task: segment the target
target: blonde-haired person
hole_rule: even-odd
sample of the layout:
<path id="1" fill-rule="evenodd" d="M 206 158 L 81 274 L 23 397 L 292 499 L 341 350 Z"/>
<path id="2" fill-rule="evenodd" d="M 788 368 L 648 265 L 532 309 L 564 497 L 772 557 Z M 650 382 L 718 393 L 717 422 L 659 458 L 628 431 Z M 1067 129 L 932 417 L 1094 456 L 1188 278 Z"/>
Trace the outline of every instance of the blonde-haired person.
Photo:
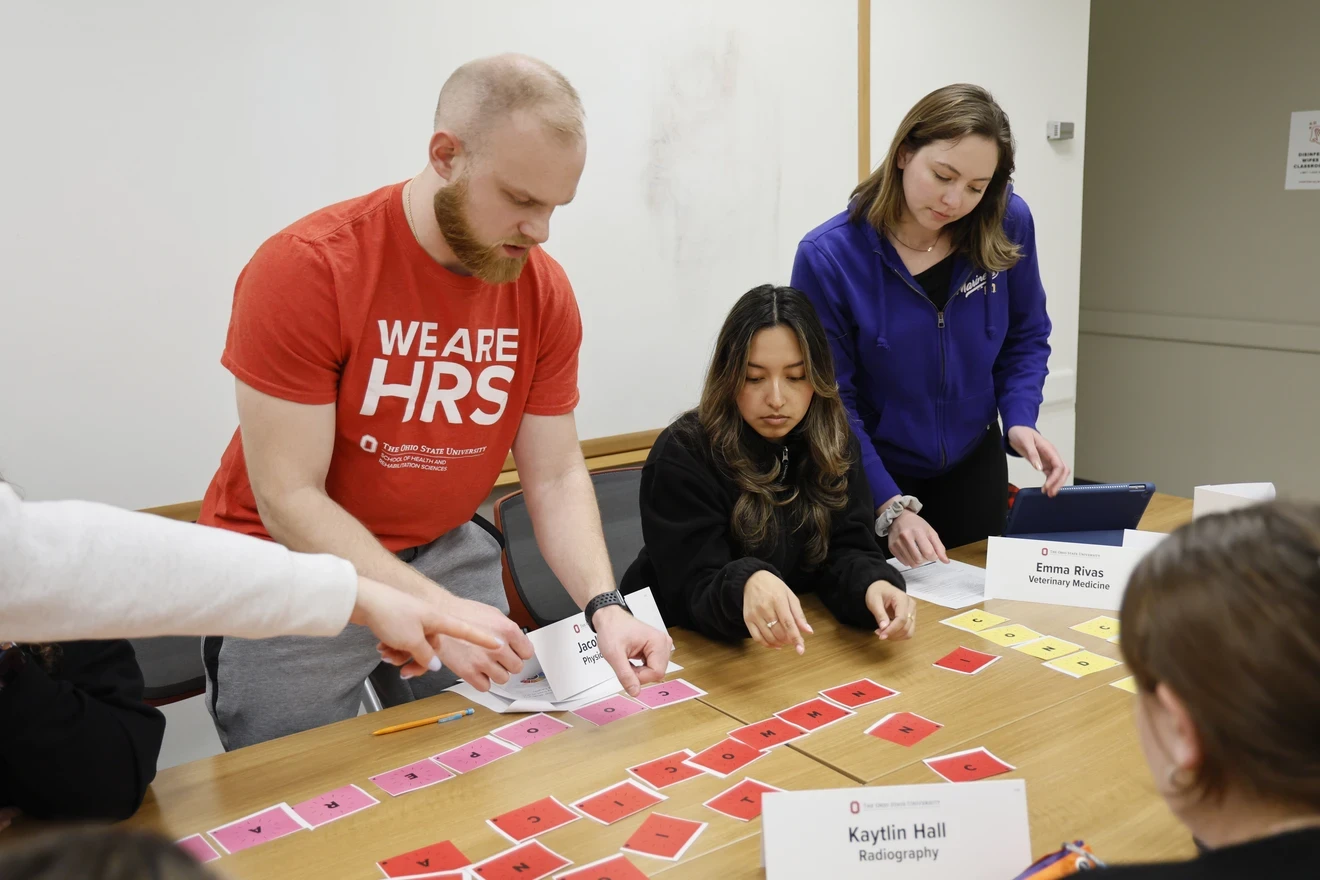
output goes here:
<path id="1" fill-rule="evenodd" d="M 1015 150 L 1007 115 L 983 87 L 961 84 L 941 88 L 921 99 L 902 120 L 884 160 L 853 192 L 847 209 L 807 234 L 798 247 L 791 283 L 813 301 L 832 344 L 840 391 L 861 446 L 865 471 L 877 503 L 876 529 L 897 559 L 912 566 L 934 558 L 947 563 L 945 548 L 977 541 L 1001 532 L 1007 511 L 1007 467 L 1000 420 L 1010 448 L 1045 473 L 1044 491 L 1054 495 L 1070 474 L 1059 452 L 1035 428 L 1047 367 L 1050 326 L 1038 265 L 1034 224 L 1026 203 L 1011 190 Z"/>
<path id="2" fill-rule="evenodd" d="M 1121 608 L 1122 652 L 1136 680 L 1135 715 L 1141 745 L 1156 786 L 1172 811 L 1208 850 L 1190 862 L 1127 867 L 1104 873 L 1119 878 L 1213 880 L 1217 878 L 1318 876 L 1320 863 L 1320 506 L 1273 503 L 1197 519 L 1173 534 L 1142 561 L 1130 580 Z"/>
<path id="3" fill-rule="evenodd" d="M 873 630 L 882 639 L 906 639 L 915 631 L 915 604 L 906 594 L 902 578 L 888 563 L 872 532 L 873 500 L 862 470 L 860 453 L 836 389 L 828 342 L 810 303 L 795 289 L 765 285 L 749 291 L 734 305 L 719 334 L 698 408 L 682 416 L 658 436 L 643 470 L 639 501 L 645 545 L 622 579 L 624 593 L 651 586 L 665 620 L 721 640 L 751 639 L 767 647 L 804 649 L 803 633 L 812 632 L 796 594 L 814 591 L 837 620 Z"/>

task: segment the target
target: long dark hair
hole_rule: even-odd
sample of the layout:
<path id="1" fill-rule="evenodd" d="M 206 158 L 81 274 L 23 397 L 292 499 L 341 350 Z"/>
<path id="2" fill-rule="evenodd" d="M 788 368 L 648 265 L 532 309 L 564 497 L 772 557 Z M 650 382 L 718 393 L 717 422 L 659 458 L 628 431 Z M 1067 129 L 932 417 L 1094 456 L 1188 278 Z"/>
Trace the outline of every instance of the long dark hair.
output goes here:
<path id="1" fill-rule="evenodd" d="M 904 209 L 903 170 L 898 167 L 900 151 L 915 152 L 935 141 L 956 141 L 970 135 L 986 137 L 998 146 L 998 165 L 980 201 L 971 212 L 948 227 L 954 249 L 965 253 L 981 270 L 1008 271 L 1021 257 L 1021 249 L 1006 236 L 1003 226 L 1009 199 L 1008 186 L 1015 167 L 1014 143 L 1007 115 L 985 88 L 970 84 L 954 84 L 939 89 L 923 97 L 902 119 L 885 158 L 852 193 L 851 220 L 864 219 L 880 232 L 897 227 Z"/>
<path id="2" fill-rule="evenodd" d="M 820 564 L 828 551 L 831 514 L 846 507 L 850 429 L 837 386 L 828 339 L 812 305 L 802 293 L 790 287 L 763 285 L 746 292 L 734 305 L 720 330 L 696 415 L 716 462 L 742 490 L 734 507 L 731 526 L 735 538 L 750 551 L 773 547 L 780 537 L 774 512 L 777 507 L 789 507 L 793 529 L 807 531 L 806 559 L 809 564 Z M 814 391 L 813 398 L 798 430 L 805 436 L 810 453 L 809 465 L 800 469 L 796 483 L 784 494 L 779 482 L 783 476 L 779 459 L 764 471 L 744 443 L 745 424 L 736 402 L 744 385 L 752 340 L 760 330 L 783 326 L 793 331 L 803 354 L 806 377 Z"/>

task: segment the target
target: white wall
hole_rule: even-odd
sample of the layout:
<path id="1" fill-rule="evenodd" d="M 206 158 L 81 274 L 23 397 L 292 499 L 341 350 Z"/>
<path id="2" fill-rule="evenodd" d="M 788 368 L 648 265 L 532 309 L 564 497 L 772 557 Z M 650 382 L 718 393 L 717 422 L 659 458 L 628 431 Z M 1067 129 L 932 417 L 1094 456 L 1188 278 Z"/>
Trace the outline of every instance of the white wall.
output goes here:
<path id="1" fill-rule="evenodd" d="M 424 161 L 436 93 L 450 70 L 469 58 L 509 50 L 530 52 L 561 68 L 583 94 L 589 117 L 589 159 L 576 202 L 556 215 L 548 248 L 568 269 L 584 315 L 579 431 L 586 438 L 657 427 L 695 402 L 713 336 L 733 299 L 757 283 L 786 280 L 800 235 L 836 211 L 854 182 L 856 131 L 856 4 L 851 0 L 803 4 L 794 0 L 681 0 L 664 4 L 511 0 L 496 4 L 396 0 L 378 3 L 243 0 L 207 5 L 131 0 L 101 4 L 60 0 L 17 0 L 0 5 L 0 99 L 6 127 L 0 150 L 5 210 L 0 222 L 0 470 L 32 498 L 85 497 L 137 508 L 200 498 L 235 425 L 231 378 L 219 365 L 234 279 L 260 241 L 308 211 L 415 174 Z"/>
<path id="2" fill-rule="evenodd" d="M 934 89 L 955 82 L 972 82 L 990 89 L 1009 116 L 1017 143 L 1015 189 L 1030 205 L 1035 219 L 1042 275 L 1053 325 L 1050 369 L 1039 428 L 1060 450 L 1070 464 L 1074 461 L 1074 437 L 1084 144 L 1090 2 L 1086 0 L 935 0 L 920 3 L 874 0 L 872 12 L 871 69 L 871 138 L 873 167 L 884 157 L 900 120 L 916 101 Z M 1050 120 L 1073 121 L 1076 127 L 1074 140 L 1046 142 L 1045 127 Z M 1041 477 L 1018 459 L 1010 459 L 1010 478 L 1019 485 L 1040 485 Z"/>

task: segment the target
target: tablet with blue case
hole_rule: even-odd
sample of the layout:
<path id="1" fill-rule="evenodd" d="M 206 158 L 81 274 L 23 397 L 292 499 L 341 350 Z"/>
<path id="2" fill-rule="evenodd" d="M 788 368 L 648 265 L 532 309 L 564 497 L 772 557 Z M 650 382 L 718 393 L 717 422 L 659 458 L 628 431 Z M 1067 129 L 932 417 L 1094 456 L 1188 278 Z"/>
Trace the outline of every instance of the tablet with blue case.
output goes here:
<path id="1" fill-rule="evenodd" d="M 1120 484 L 1093 484 L 1062 487 L 1055 498 L 1046 497 L 1039 488 L 1026 488 L 1019 491 L 1007 518 L 1004 535 L 1011 537 L 1121 546 L 1124 529 L 1136 529 L 1155 489 L 1154 483 L 1124 483 Z"/>

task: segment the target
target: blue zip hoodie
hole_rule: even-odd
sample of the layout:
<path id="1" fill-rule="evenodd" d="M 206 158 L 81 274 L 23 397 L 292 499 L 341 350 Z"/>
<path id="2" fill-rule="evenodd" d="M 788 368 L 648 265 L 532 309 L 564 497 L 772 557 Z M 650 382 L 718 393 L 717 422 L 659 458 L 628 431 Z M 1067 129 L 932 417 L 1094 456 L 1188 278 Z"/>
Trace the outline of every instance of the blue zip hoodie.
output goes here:
<path id="1" fill-rule="evenodd" d="M 846 210 L 807 234 L 798 247 L 790 282 L 812 301 L 830 339 L 841 396 L 862 446 L 863 466 L 878 506 L 901 491 L 889 471 L 923 479 L 947 472 L 975 449 L 999 413 L 1005 432 L 1019 424 L 1035 429 L 1047 367 L 1051 326 L 1039 272 L 1032 215 L 1024 200 L 1011 193 L 1003 228 L 1024 254 L 1013 268 L 999 273 L 981 271 L 962 255 L 955 257 L 951 295 L 942 313 L 923 293 L 890 242 L 866 222 L 852 222 Z"/>

